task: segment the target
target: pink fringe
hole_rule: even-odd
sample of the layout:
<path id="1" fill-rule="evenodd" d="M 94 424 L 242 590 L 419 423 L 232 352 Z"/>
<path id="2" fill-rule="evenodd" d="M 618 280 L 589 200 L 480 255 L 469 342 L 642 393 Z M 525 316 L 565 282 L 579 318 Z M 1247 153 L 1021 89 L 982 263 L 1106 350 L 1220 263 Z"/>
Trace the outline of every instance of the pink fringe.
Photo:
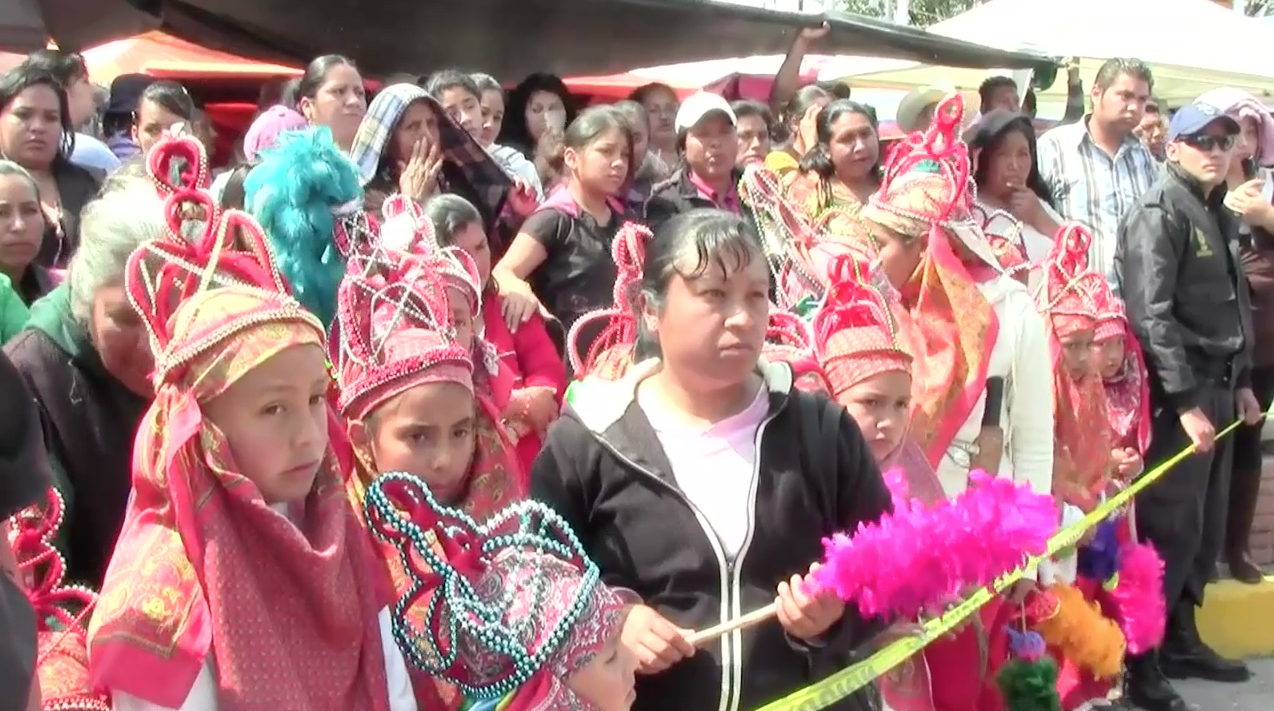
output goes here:
<path id="1" fill-rule="evenodd" d="M 1159 646 L 1165 635 L 1166 609 L 1162 589 L 1164 566 L 1162 559 L 1150 544 L 1126 544 L 1121 552 L 1116 584 L 1107 592 L 1111 605 L 1114 619 L 1118 620 L 1127 642 L 1127 649 L 1130 654 L 1139 654 Z"/>
<path id="2" fill-rule="evenodd" d="M 1029 557 L 1044 554 L 1049 538 L 1058 530 L 1059 514 L 1052 497 L 1031 492 L 1027 487 L 977 471 L 971 474 L 969 489 L 952 500 L 942 500 L 929 507 L 917 500 L 907 500 L 906 484 L 900 471 L 892 470 L 885 475 L 894 500 L 894 511 L 873 524 L 863 524 L 852 534 L 841 533 L 824 540 L 825 561 L 812 577 L 815 589 L 832 589 L 841 599 L 856 604 L 863 616 L 910 619 L 958 599 L 970 589 L 988 586 L 1002 576 L 1023 566 Z"/>

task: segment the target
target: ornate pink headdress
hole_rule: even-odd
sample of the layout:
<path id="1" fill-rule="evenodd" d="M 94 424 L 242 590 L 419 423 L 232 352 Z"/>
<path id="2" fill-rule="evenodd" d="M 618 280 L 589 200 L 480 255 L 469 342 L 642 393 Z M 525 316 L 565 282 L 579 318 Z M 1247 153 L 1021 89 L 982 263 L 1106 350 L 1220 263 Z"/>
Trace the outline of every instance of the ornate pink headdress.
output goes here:
<path id="1" fill-rule="evenodd" d="M 638 332 L 636 303 L 645 255 L 645 248 L 652 236 L 649 228 L 634 222 L 626 222 L 619 228 L 612 242 L 612 255 L 616 268 L 612 307 L 591 312 L 577 319 L 567 334 L 566 347 L 568 361 L 577 378 L 589 375 L 609 379 L 620 379 L 631 363 Z M 585 339 L 589 343 L 586 352 L 582 352 L 582 343 Z"/>
<path id="2" fill-rule="evenodd" d="M 1095 340 L 1100 342 L 1119 336 L 1130 336 L 1130 328 L 1124 302 L 1115 295 L 1103 278 L 1100 285 L 1094 283 L 1093 296 L 1096 313 L 1096 325 Z"/>
<path id="3" fill-rule="evenodd" d="M 868 264 L 846 256 L 834 258 L 829 268 L 829 278 L 832 285 L 813 320 L 814 350 L 834 396 L 876 374 L 892 371 L 911 372 L 912 356 L 904 346 L 899 327 L 886 297 L 870 283 Z"/>
<path id="4" fill-rule="evenodd" d="M 1093 296 L 1093 279 L 1101 278 L 1088 268 L 1088 254 L 1092 239 L 1091 234 L 1079 224 L 1068 224 L 1059 230 L 1049 255 L 1043 263 L 1044 278 L 1039 288 L 1036 298 L 1039 309 L 1050 319 L 1053 331 L 1058 339 L 1064 338 L 1078 330 L 1094 327 L 1097 316 Z"/>
<path id="5" fill-rule="evenodd" d="M 11 518 L 10 542 L 22 576 L 21 582 L 36 613 L 38 636 L 36 668 L 42 700 L 41 711 L 110 711 L 109 697 L 103 692 L 93 690 L 89 679 L 86 623 L 97 602 L 97 594 L 86 588 L 65 584 L 65 560 L 53 544 L 64 518 L 64 502 L 58 491 L 51 487 L 47 493 L 45 505 L 28 507 Z"/>
<path id="6" fill-rule="evenodd" d="M 450 310 L 445 279 L 425 258 L 382 246 L 353 253 L 348 262 L 348 271 L 339 288 L 337 316 L 332 329 L 330 352 L 340 388 L 339 405 L 345 417 L 359 421 L 388 399 L 418 385 L 435 382 L 453 382 L 473 390 L 474 365 L 471 349 L 455 341 L 450 324 Z"/>
<path id="7" fill-rule="evenodd" d="M 1120 370 L 1113 378 L 1103 379 L 1111 424 L 1118 446 L 1133 448 L 1144 455 L 1149 445 L 1151 424 L 1148 375 L 1143 352 L 1128 320 L 1122 300 L 1115 296 L 1108 283 L 1100 278 L 1090 282 L 1097 317 L 1095 339 L 1099 343 L 1120 336 L 1124 339 L 1124 361 Z"/>

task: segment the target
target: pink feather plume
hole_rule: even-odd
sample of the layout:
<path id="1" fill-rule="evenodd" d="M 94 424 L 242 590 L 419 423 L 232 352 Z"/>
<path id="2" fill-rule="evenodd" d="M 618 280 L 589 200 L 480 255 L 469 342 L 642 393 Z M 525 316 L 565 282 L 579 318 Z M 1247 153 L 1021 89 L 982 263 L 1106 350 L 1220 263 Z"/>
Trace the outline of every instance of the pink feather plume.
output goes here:
<path id="1" fill-rule="evenodd" d="M 1116 584 L 1107 592 L 1113 619 L 1118 620 L 1125 637 L 1129 654 L 1138 654 L 1159 646 L 1165 635 L 1166 610 L 1162 587 L 1164 564 L 1156 550 L 1148 543 L 1125 545 L 1121 551 Z"/>
<path id="2" fill-rule="evenodd" d="M 894 499 L 894 511 L 874 523 L 860 525 L 857 531 L 824 539 L 825 561 L 811 578 L 815 589 L 831 589 L 842 599 L 857 606 L 863 616 L 912 620 L 924 612 L 947 605 L 971 587 L 986 587 L 1002 576 L 1023 566 L 1029 557 L 1044 554 L 1049 538 L 1058 530 L 1059 514 L 1052 497 L 1031 492 L 1027 487 L 977 471 L 971 474 L 969 488 L 957 497 L 927 506 L 917 500 L 908 500 L 901 472 L 891 471 L 885 475 Z"/>

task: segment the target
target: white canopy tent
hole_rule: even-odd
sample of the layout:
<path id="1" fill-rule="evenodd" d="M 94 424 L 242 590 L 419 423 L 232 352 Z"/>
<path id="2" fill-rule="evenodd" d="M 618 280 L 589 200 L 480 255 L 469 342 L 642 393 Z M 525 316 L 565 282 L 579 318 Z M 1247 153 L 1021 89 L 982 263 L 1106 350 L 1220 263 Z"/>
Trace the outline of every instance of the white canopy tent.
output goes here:
<path id="1" fill-rule="evenodd" d="M 1259 97 L 1274 97 L 1274 67 L 1268 59 L 1268 48 L 1274 45 L 1274 25 L 1247 17 L 1206 0 L 993 0 L 927 29 L 931 32 L 1002 49 L 1031 50 L 1062 59 L 1078 57 L 1087 88 L 1101 63 L 1111 57 L 1136 57 L 1150 65 L 1155 78 L 1154 94 L 1172 106 L 1186 103 L 1210 88 L 1229 86 L 1248 91 Z M 973 89 L 995 71 L 954 69 L 920 64 L 880 71 L 862 71 L 851 62 L 838 66 L 833 63 L 821 69 L 820 78 L 849 80 L 855 86 L 920 86 L 952 83 L 959 89 Z M 1056 82 L 1038 98 L 1043 101 L 1065 100 L 1065 73 L 1060 71 Z"/>

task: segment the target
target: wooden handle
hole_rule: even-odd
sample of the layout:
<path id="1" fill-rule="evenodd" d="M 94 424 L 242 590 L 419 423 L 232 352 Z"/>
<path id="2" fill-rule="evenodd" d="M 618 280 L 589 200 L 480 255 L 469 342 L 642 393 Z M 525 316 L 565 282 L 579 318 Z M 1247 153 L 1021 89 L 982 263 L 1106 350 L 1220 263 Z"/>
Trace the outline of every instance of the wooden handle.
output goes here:
<path id="1" fill-rule="evenodd" d="M 748 628 L 770 619 L 776 615 L 777 603 L 773 603 L 734 619 L 696 632 L 689 636 L 688 640 L 694 647 L 699 647 L 734 631 Z"/>

